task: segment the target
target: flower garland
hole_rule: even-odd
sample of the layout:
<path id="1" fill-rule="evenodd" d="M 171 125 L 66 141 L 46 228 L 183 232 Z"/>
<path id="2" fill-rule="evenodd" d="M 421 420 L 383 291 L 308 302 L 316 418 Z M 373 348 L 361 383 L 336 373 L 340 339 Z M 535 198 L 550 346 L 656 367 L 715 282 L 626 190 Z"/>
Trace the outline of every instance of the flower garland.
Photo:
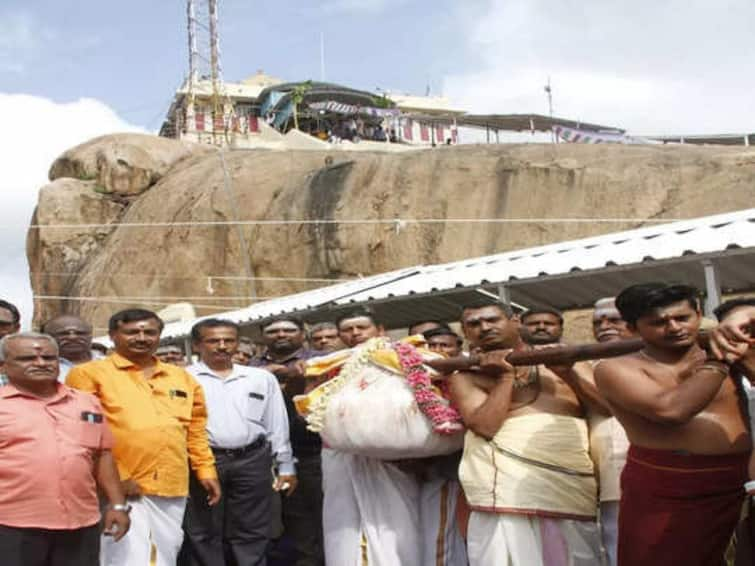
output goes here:
<path id="1" fill-rule="evenodd" d="M 423 359 L 419 352 L 412 346 L 405 343 L 398 342 L 393 345 L 419 408 L 431 422 L 435 433 L 451 435 L 460 432 L 463 428 L 459 412 L 437 393 L 433 386 L 428 372 L 423 365 Z"/>

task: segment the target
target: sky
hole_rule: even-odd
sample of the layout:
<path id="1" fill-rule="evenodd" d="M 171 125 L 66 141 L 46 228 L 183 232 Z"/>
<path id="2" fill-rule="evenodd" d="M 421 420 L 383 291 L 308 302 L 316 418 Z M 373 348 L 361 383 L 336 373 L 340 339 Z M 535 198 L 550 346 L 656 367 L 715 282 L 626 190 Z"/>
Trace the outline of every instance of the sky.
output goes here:
<path id="1" fill-rule="evenodd" d="M 550 77 L 555 115 L 625 128 L 634 134 L 755 132 L 755 79 L 751 33 L 755 26 L 755 2 L 748 0 L 468 0 L 219 0 L 222 64 L 225 80 L 239 80 L 260 70 L 287 80 L 320 79 L 320 36 L 324 36 L 326 80 L 364 89 L 421 94 L 427 91 L 449 97 L 454 106 L 473 112 L 549 112 L 544 86 Z M 31 302 L 24 252 L 25 229 L 52 160 L 64 150 L 97 135 L 122 131 L 156 131 L 187 68 L 185 0 L 105 0 L 3 0 L 0 6 L 0 148 L 4 163 L 0 186 L 0 226 L 6 261 L 0 267 L 0 296 L 20 305 L 28 321 Z"/>

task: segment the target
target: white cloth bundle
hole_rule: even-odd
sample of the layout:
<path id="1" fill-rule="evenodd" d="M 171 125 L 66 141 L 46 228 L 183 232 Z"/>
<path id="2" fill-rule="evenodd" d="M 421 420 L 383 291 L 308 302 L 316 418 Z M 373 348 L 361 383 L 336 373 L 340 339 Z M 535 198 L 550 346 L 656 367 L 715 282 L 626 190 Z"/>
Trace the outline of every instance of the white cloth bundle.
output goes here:
<path id="1" fill-rule="evenodd" d="M 347 452 L 387 460 L 418 458 L 449 454 L 461 449 L 463 445 L 464 433 L 442 434 L 434 432 L 430 421 L 420 410 L 405 377 L 373 363 L 368 362 L 336 392 L 328 400 L 321 435 L 328 447 Z"/>

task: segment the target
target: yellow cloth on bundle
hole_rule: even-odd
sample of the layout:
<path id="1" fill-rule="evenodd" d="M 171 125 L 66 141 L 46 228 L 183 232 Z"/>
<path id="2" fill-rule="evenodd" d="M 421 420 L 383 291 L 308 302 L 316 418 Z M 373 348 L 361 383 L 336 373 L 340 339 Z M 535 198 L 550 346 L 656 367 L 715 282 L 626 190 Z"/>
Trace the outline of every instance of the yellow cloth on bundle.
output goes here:
<path id="1" fill-rule="evenodd" d="M 589 453 L 588 432 L 585 419 L 541 413 L 517 416 L 507 419 L 491 442 L 469 430 L 466 435 L 463 458 L 459 470 L 461 483 L 471 508 L 478 511 L 525 514 L 561 518 L 591 520 L 595 518 L 597 502 L 597 486 Z"/>
<path id="2" fill-rule="evenodd" d="M 340 350 L 326 355 L 309 359 L 305 363 L 305 377 L 319 377 L 343 365 L 354 353 L 359 351 L 359 346 L 351 349 Z M 403 373 L 397 353 L 390 346 L 372 351 L 369 356 L 370 361 L 391 371 Z M 424 338 L 420 335 L 404 337 L 399 342 L 411 344 L 416 347 L 421 355 L 428 360 L 443 357 L 423 348 L 425 344 Z"/>
<path id="3" fill-rule="evenodd" d="M 309 359 L 305 363 L 305 377 L 314 378 L 321 377 L 334 370 L 341 367 L 354 355 L 359 355 L 361 347 L 342 350 L 323 356 Z M 389 347 L 385 347 L 370 351 L 368 355 L 369 361 L 392 372 L 400 374 L 404 373 L 397 354 L 395 350 Z M 306 417 L 315 401 L 331 393 L 326 383 L 305 395 L 294 396 L 293 400 L 296 409 L 299 414 Z M 425 344 L 424 339 L 420 334 L 403 338 L 399 342 L 405 342 L 417 347 L 419 353 L 426 359 L 435 359 L 443 357 L 420 347 Z M 376 340 L 387 340 L 382 337 Z"/>

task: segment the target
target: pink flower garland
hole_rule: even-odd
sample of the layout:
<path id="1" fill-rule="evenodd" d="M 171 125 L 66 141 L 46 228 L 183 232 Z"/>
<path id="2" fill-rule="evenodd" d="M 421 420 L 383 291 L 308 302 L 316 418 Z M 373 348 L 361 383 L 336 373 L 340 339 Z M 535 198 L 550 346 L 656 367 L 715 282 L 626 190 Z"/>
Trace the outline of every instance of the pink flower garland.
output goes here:
<path id="1" fill-rule="evenodd" d="M 414 347 L 406 343 L 396 342 L 393 346 L 398 355 L 399 361 L 419 407 L 423 414 L 431 421 L 434 432 L 441 434 L 454 434 L 462 430 L 461 417 L 457 410 L 452 407 L 440 396 L 434 391 L 429 374 L 423 364 L 423 359 Z"/>

